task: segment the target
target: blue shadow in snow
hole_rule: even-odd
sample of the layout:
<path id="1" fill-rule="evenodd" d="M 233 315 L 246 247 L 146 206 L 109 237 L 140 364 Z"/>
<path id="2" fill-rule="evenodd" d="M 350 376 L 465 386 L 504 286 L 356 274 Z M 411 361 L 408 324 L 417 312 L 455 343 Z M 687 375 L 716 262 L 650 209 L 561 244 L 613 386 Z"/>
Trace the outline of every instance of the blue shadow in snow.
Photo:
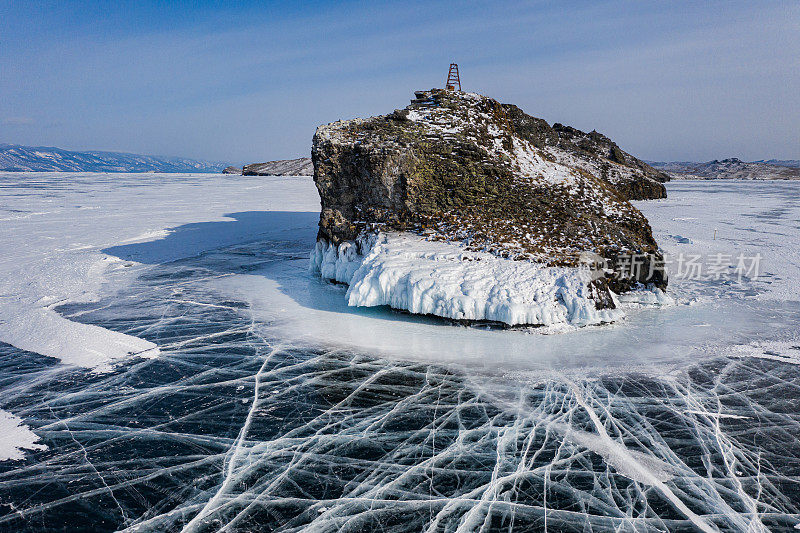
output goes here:
<path id="1" fill-rule="evenodd" d="M 248 211 L 227 214 L 223 215 L 230 220 L 186 224 L 170 229 L 168 235 L 160 239 L 144 242 L 126 244 L 105 248 L 103 252 L 123 259 L 148 264 L 161 264 L 199 255 L 204 252 L 238 244 L 263 240 L 294 240 L 308 242 L 309 250 L 315 241 L 319 212 Z"/>
<path id="2" fill-rule="evenodd" d="M 164 264 L 199 256 L 205 253 L 241 244 L 263 242 L 266 250 L 276 243 L 288 244 L 288 250 L 296 252 L 297 256 L 288 259 L 302 261 L 302 267 L 288 271 L 268 267 L 271 263 L 260 258 L 240 253 L 228 256 L 224 261 L 214 260 L 198 260 L 196 264 L 225 273 L 244 273 L 264 276 L 277 282 L 280 291 L 301 306 L 306 308 L 350 314 L 365 315 L 395 321 L 445 324 L 442 319 L 394 312 L 387 306 L 368 307 L 348 307 L 344 300 L 344 291 L 342 287 L 307 273 L 308 254 L 316 240 L 319 212 L 300 212 L 251 211 L 224 214 L 229 220 L 186 224 L 169 229 L 170 233 L 162 238 L 150 241 L 118 245 L 104 249 L 104 253 L 126 260 L 147 264 Z"/>

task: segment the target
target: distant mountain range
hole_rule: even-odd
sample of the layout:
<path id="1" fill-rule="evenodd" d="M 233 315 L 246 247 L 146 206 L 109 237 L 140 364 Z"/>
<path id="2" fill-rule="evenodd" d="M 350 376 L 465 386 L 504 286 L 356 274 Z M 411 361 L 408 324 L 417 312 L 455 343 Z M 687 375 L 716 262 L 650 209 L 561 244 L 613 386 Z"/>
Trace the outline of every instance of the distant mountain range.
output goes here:
<path id="1" fill-rule="evenodd" d="M 0 143 L 0 171 L 110 172 L 220 173 L 230 162 L 196 160 L 186 158 L 143 155 L 115 152 L 93 151 L 73 151 L 52 147 L 35 147 Z"/>
<path id="2" fill-rule="evenodd" d="M 35 171 L 66 172 L 114 172 L 221 173 L 231 162 L 202 160 L 174 157 L 144 155 L 118 152 L 92 151 L 73 151 L 52 147 L 35 147 L 0 143 L 0 171 L 9 172 Z M 774 159 L 745 162 L 735 158 L 702 162 L 677 161 L 669 162 L 659 162 L 647 161 L 651 166 L 678 179 L 800 179 L 800 160 L 778 160 Z M 245 165 L 242 171 L 233 167 L 226 169 L 228 173 L 251 175 L 311 175 L 314 169 L 310 158 L 274 161 Z"/>
<path id="3" fill-rule="evenodd" d="M 757 180 L 800 179 L 800 160 L 765 160 L 750 162 L 745 162 L 735 158 L 716 160 L 701 163 L 697 162 L 647 162 L 652 166 L 678 179 L 752 179 Z"/>
<path id="4" fill-rule="evenodd" d="M 755 161 L 755 163 L 762 163 L 779 166 L 791 167 L 796 168 L 800 168 L 800 160 L 781 160 L 771 159 L 769 160 L 765 160 Z"/>

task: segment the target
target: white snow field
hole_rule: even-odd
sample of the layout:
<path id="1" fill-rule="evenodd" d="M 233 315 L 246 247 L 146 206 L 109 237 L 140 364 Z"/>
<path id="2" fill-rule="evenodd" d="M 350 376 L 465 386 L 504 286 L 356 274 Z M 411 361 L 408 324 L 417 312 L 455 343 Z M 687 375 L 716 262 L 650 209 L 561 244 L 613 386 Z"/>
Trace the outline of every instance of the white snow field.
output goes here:
<path id="1" fill-rule="evenodd" d="M 679 279 L 671 285 L 670 292 L 680 298 L 697 298 L 705 301 L 718 297 L 726 299 L 737 298 L 745 291 L 749 297 L 765 301 L 800 301 L 800 202 L 798 198 L 798 187 L 795 183 L 783 181 L 764 186 L 745 180 L 732 180 L 728 182 L 712 183 L 679 181 L 668 184 L 669 199 L 633 202 L 649 219 L 659 246 L 676 262 L 682 255 L 687 262 L 693 256 L 701 256 L 706 267 L 714 265 L 720 255 L 735 267 L 740 253 L 746 257 L 761 256 L 758 279 L 753 282 L 739 283 L 736 276 L 718 280 L 715 273 L 704 270 L 701 276 Z M 678 265 L 672 264 L 671 269 L 676 271 Z"/>
<path id="2" fill-rule="evenodd" d="M 319 201 L 310 177 L 0 173 L 0 432 L 9 437 L 0 443 L 0 529 L 67 530 L 98 524 L 117 530 L 437 531 L 538 530 L 581 531 L 761 531 L 790 529 L 800 522 L 800 409 L 799 184 L 788 182 L 682 182 L 668 184 L 669 199 L 636 204 L 646 213 L 667 256 L 761 254 L 760 275 L 734 276 L 732 267 L 691 277 L 674 274 L 668 290 L 673 305 L 654 306 L 640 298 L 620 302 L 626 316 L 613 324 L 504 330 L 459 326 L 435 318 L 395 312 L 387 306 L 350 307 L 347 300 L 393 304 L 389 284 L 423 282 L 392 278 L 396 256 L 368 266 L 349 287 L 325 281 L 309 270 L 308 252 L 316 241 Z M 481 278 L 461 294 L 491 301 L 491 280 Z M 332 262 L 335 276 L 352 280 L 363 263 Z M 535 291 L 523 312 L 571 312 L 537 307 Z M 556 283 L 537 287 L 545 294 L 558 288 Z"/>

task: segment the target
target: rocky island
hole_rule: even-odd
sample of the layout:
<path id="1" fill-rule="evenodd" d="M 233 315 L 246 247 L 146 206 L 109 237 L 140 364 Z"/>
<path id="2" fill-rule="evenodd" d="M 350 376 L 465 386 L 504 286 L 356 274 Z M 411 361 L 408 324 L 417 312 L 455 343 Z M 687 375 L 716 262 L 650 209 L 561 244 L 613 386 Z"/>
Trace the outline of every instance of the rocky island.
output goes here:
<path id="1" fill-rule="evenodd" d="M 646 219 L 628 200 L 664 198 L 666 175 L 625 152 L 601 133 L 589 133 L 529 116 L 517 107 L 478 94 L 434 89 L 417 92 L 410 106 L 384 116 L 336 122 L 318 127 L 311 147 L 314 175 L 322 205 L 317 242 L 311 254 L 311 269 L 321 277 L 348 284 L 347 301 L 351 306 L 383 306 L 462 321 L 488 321 L 508 325 L 587 325 L 614 321 L 621 316 L 619 294 L 635 291 L 653 303 L 665 301 L 666 278 L 662 257 Z M 614 267 L 626 262 L 637 265 L 626 273 Z"/>
<path id="2" fill-rule="evenodd" d="M 310 176 L 313 170 L 312 163 L 310 158 L 296 158 L 298 159 L 269 161 L 262 163 L 254 163 L 245 165 L 241 171 L 242 175 L 251 176 Z"/>

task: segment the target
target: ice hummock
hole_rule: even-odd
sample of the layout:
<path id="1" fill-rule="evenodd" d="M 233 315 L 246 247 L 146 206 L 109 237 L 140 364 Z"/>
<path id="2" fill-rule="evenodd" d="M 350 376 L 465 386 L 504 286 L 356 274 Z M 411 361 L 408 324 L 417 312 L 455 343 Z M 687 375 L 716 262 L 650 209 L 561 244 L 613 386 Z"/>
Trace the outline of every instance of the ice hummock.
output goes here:
<path id="1" fill-rule="evenodd" d="M 615 296 L 616 308 L 597 309 L 591 291 L 592 272 L 586 267 L 555 267 L 527 261 L 514 261 L 498 257 L 488 252 L 468 251 L 455 244 L 429 240 L 410 233 L 385 232 L 362 237 L 357 242 L 345 242 L 337 245 L 319 240 L 310 254 L 310 270 L 324 278 L 349 285 L 345 298 L 349 306 L 360 307 L 386 306 L 418 314 L 431 315 L 457 320 L 499 322 L 507 325 L 582 326 L 613 322 L 625 316 Z M 666 304 L 671 300 L 659 289 L 643 288 L 636 302 Z"/>

